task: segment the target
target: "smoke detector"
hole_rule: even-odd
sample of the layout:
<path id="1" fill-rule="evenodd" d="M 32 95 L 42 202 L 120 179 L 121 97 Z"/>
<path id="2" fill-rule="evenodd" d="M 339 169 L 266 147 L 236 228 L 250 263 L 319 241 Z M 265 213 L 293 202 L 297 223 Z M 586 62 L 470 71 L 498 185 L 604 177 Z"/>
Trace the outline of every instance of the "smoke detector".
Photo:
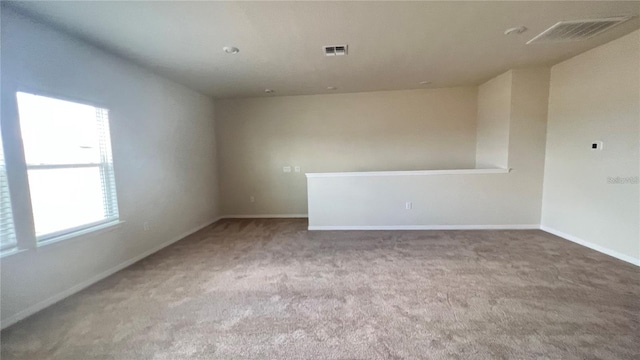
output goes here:
<path id="1" fill-rule="evenodd" d="M 526 44 L 539 43 L 576 41 L 588 39 L 612 28 L 630 19 L 630 16 L 620 16 L 618 17 L 613 17 L 594 19 L 563 21 L 557 23 L 527 42 Z"/>
<path id="2" fill-rule="evenodd" d="M 325 56 L 343 56 L 347 55 L 348 51 L 348 45 L 334 45 L 330 46 L 324 46 L 323 48 Z"/>
<path id="3" fill-rule="evenodd" d="M 227 47 L 223 47 L 223 51 L 228 54 L 235 54 L 239 53 L 239 49 L 237 47 L 233 47 L 225 46 Z"/>
<path id="4" fill-rule="evenodd" d="M 517 27 L 513 27 L 505 30 L 504 34 L 507 35 L 521 34 L 522 33 L 528 30 L 527 29 L 525 26 L 519 26 Z"/>

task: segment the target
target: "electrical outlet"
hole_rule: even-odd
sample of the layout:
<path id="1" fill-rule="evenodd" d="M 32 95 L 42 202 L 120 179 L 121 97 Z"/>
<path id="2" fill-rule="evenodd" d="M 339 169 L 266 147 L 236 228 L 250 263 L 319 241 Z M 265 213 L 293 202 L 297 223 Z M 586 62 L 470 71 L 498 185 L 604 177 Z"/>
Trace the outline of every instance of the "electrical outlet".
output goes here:
<path id="1" fill-rule="evenodd" d="M 301 167 L 299 166 L 295 166 L 294 169 L 294 171 L 298 173 L 301 172 Z"/>
<path id="2" fill-rule="evenodd" d="M 407 210 L 411 210 L 412 208 L 412 202 L 406 202 L 405 205 L 405 209 Z"/>
<path id="3" fill-rule="evenodd" d="M 253 203 L 255 202 L 255 197 L 254 196 L 250 196 L 249 199 L 250 202 Z"/>
<path id="4" fill-rule="evenodd" d="M 149 231 L 150 229 L 149 222 L 145 221 L 143 224 L 143 227 L 144 231 Z"/>

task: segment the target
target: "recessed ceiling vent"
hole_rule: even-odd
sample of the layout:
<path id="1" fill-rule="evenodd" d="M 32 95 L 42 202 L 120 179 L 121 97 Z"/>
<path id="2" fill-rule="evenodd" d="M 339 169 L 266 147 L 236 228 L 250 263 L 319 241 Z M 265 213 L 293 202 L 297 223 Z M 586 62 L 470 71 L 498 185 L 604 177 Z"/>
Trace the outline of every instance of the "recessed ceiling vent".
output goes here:
<path id="1" fill-rule="evenodd" d="M 323 48 L 325 56 L 343 56 L 347 55 L 348 51 L 348 45 L 335 45 L 331 46 L 324 46 Z"/>
<path id="2" fill-rule="evenodd" d="M 619 17 L 613 17 L 596 19 L 561 21 L 557 23 L 527 42 L 527 44 L 538 43 L 561 42 L 585 40 L 595 36 L 616 26 L 632 18 L 628 16 L 621 16 Z"/>

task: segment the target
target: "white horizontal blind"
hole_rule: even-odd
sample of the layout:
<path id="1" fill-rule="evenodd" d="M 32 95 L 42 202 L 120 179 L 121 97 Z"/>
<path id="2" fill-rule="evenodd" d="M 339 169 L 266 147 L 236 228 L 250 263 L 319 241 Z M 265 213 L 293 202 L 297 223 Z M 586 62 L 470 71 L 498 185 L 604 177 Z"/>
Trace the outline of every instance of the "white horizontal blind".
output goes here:
<path id="1" fill-rule="evenodd" d="M 17 96 L 21 128 L 28 174 L 36 237 L 38 241 L 43 241 L 119 219 L 110 140 L 108 110 L 83 104 L 19 92 Z"/>
<path id="2" fill-rule="evenodd" d="M 16 247 L 16 239 L 11 204 L 7 175 L 4 156 L 3 142 L 0 135 L 0 251 L 5 251 L 10 250 Z"/>
<path id="3" fill-rule="evenodd" d="M 105 218 L 110 219 L 118 219 L 118 210 L 113 167 L 113 163 L 111 147 L 108 109 L 96 108 L 96 119 L 97 123 L 100 157 L 101 180 L 103 200 L 104 214 Z"/>

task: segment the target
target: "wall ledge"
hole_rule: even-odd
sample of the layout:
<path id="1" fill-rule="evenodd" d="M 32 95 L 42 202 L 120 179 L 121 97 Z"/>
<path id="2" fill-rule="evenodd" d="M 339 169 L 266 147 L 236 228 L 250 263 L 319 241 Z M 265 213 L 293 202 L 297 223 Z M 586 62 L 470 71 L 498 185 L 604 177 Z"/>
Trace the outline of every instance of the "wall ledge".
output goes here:
<path id="1" fill-rule="evenodd" d="M 416 176 L 439 175 L 453 175 L 476 174 L 500 174 L 509 173 L 512 169 L 498 168 L 485 168 L 481 169 L 453 169 L 431 170 L 399 171 L 376 171 L 354 172 L 341 172 L 319 173 L 306 173 L 306 178 L 342 177 L 369 177 L 392 176 Z"/>

